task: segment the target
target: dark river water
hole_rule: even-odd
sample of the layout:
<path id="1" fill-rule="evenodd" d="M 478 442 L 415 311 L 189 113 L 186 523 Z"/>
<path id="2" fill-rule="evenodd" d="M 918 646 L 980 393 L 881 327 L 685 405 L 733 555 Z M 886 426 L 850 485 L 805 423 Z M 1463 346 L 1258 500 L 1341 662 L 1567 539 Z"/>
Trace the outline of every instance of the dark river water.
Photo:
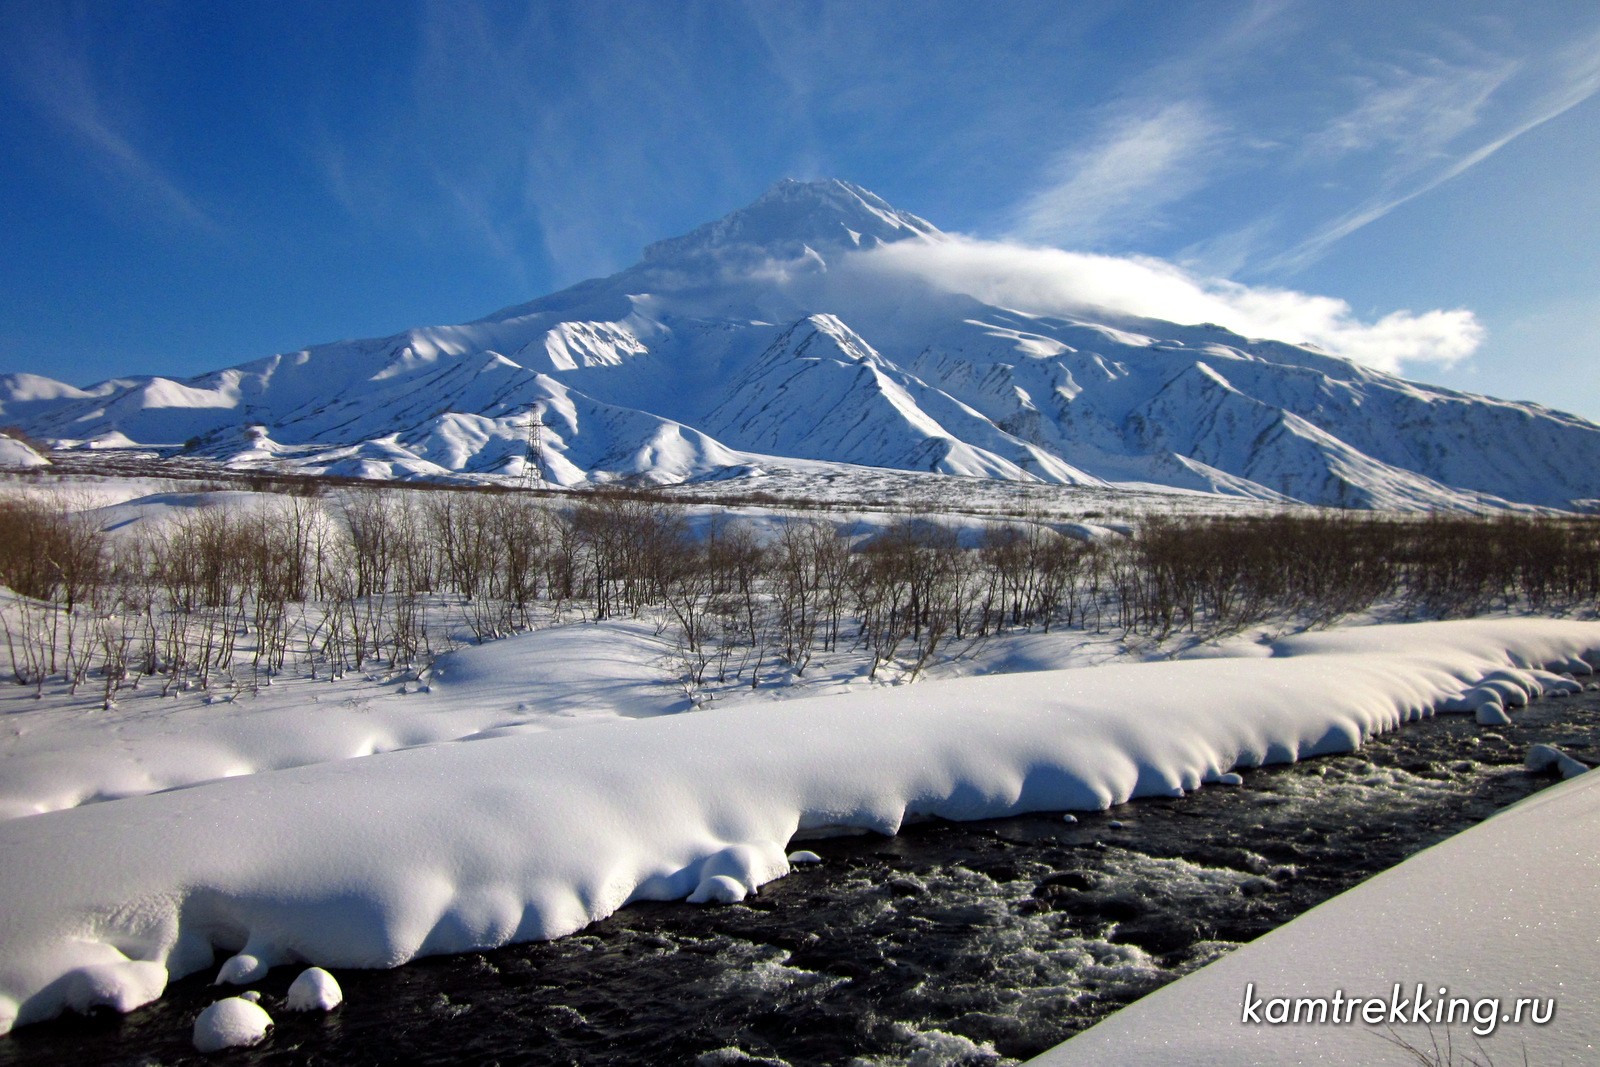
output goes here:
<path id="1" fill-rule="evenodd" d="M 1600 761 L 1600 694 L 1590 693 L 1517 711 L 1514 726 L 1488 728 L 1456 715 L 1418 723 L 1371 742 L 1360 753 L 1244 772 L 1244 788 L 1209 787 L 1182 799 L 1147 799 L 1066 822 L 1058 815 L 913 826 L 896 837 L 837 838 L 803 845 L 824 857 L 735 906 L 637 905 L 564 940 L 421 961 L 387 972 L 337 971 L 347 1002 L 327 1017 L 278 1010 L 296 968 L 280 968 L 256 986 L 277 1026 L 258 1048 L 201 1058 L 189 1044 L 193 1019 L 222 994 L 199 975 L 174 983 L 160 1002 L 127 1016 L 68 1017 L 0 1037 L 0 1064 L 246 1064 L 832 1064 L 933 1065 L 1005 1063 L 1035 1055 L 1146 993 L 1280 924 L 1318 903 L 1554 781 L 1520 769 L 1530 743 L 1554 742 L 1586 762 Z"/>

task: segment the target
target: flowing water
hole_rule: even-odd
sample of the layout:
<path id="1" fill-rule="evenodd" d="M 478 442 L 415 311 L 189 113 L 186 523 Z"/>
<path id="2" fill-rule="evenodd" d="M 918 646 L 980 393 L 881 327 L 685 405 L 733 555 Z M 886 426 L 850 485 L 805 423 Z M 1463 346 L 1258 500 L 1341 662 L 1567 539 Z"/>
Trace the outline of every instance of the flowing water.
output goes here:
<path id="1" fill-rule="evenodd" d="M 227 1054 L 229 1064 L 907 1064 L 992 1064 L 1026 1058 L 1092 1024 L 1112 1011 L 1553 781 L 1520 769 L 1529 744 L 1556 743 L 1587 763 L 1600 760 L 1600 693 L 1534 704 L 1509 727 L 1478 727 L 1468 716 L 1430 719 L 1373 741 L 1358 753 L 1245 772 L 1244 788 L 1210 787 L 1184 798 L 1142 800 L 1067 823 L 1058 815 L 912 826 L 896 837 L 835 838 L 805 845 L 823 857 L 734 906 L 636 905 L 563 940 L 423 961 L 388 972 L 338 971 L 347 1002 L 330 1016 L 299 1015 L 278 1010 L 296 968 L 280 968 L 256 986 L 277 1025 L 263 1046 Z M 0 1037 L 0 1065 L 202 1063 L 189 1042 L 193 1018 L 222 992 L 195 976 L 173 984 L 160 1002 L 127 1016 L 68 1017 Z"/>

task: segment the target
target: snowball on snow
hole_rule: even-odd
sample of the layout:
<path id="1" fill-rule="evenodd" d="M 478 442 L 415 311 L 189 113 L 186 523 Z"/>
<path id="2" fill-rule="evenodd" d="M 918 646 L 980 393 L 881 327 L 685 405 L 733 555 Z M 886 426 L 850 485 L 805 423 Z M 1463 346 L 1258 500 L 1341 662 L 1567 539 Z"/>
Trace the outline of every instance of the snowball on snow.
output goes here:
<path id="1" fill-rule="evenodd" d="M 223 963 L 213 984 L 218 985 L 225 984 L 242 985 L 254 982 L 267 974 L 269 967 L 254 955 L 239 953 Z"/>
<path id="2" fill-rule="evenodd" d="M 284 1007 L 291 1011 L 330 1011 L 342 1002 L 342 991 L 334 976 L 322 968 L 312 967 L 301 973 L 294 981 L 288 990 Z"/>
<path id="3" fill-rule="evenodd" d="M 687 903 L 738 903 L 746 897 L 748 891 L 745 885 L 736 879 L 726 875 L 714 875 L 702 881 L 687 899 Z"/>
<path id="4" fill-rule="evenodd" d="M 228 1048 L 253 1046 L 264 1039 L 273 1022 L 266 1012 L 256 1004 L 238 996 L 215 1002 L 203 1011 L 194 1023 L 193 1042 L 199 1052 L 209 1053 Z"/>
<path id="5" fill-rule="evenodd" d="M 800 850 L 788 854 L 787 859 L 792 864 L 813 864 L 822 862 L 822 858 L 814 852 L 806 850 Z"/>

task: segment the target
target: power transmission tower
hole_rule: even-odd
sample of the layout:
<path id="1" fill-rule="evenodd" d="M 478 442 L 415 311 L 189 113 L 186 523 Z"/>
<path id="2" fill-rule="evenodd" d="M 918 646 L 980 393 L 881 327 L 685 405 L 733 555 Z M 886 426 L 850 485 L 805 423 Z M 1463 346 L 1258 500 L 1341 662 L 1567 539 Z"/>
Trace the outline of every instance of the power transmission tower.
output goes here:
<path id="1" fill-rule="evenodd" d="M 525 427 L 526 443 L 524 478 L 524 487 L 530 489 L 542 486 L 543 478 L 542 470 L 544 461 L 543 440 L 543 422 L 539 411 L 536 406 L 530 410 Z"/>

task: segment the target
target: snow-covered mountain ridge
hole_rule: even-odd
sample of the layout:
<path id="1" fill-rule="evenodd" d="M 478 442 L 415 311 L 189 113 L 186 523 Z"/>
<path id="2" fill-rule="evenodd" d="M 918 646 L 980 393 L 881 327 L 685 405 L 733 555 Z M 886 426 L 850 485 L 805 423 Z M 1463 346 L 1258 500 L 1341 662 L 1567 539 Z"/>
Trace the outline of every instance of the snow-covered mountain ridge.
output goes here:
<path id="1" fill-rule="evenodd" d="M 1135 484 L 1354 507 L 1465 508 L 1519 504 L 1561 508 L 1600 496 L 1600 426 L 1549 409 L 1420 385 L 1308 347 L 1242 337 L 1220 327 L 1112 317 L 1030 315 L 867 269 L 881 245 L 947 240 L 936 227 L 847 182 L 781 182 L 753 204 L 683 236 L 653 243 L 634 267 L 460 325 L 411 329 L 390 337 L 319 345 L 179 381 L 158 377 L 117 379 L 81 389 L 34 375 L 0 376 L 0 420 L 57 443 L 177 445 L 237 466 L 266 465 L 383 478 L 525 475 L 532 456 L 546 482 L 568 485 L 628 478 L 674 483 L 740 468 L 757 478 L 765 456 L 1063 484 Z"/>

